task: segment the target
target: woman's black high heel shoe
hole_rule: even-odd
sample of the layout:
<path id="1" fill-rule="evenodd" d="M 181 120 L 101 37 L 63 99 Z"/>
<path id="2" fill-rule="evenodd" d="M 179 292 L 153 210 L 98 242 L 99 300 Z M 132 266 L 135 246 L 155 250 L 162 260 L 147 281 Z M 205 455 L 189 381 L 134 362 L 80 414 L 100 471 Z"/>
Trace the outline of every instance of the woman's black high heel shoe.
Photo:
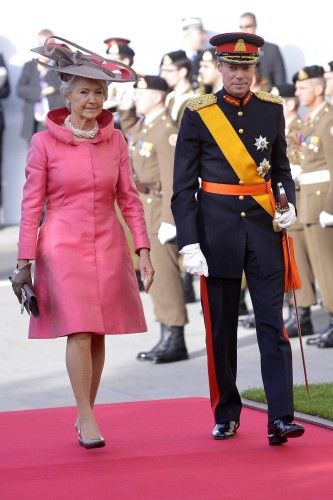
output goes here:
<path id="1" fill-rule="evenodd" d="M 83 440 L 81 432 L 81 429 L 78 424 L 74 426 L 77 430 L 78 437 L 79 443 L 82 446 L 87 449 L 98 448 L 104 447 L 105 445 L 105 441 L 103 437 L 91 439 Z"/>

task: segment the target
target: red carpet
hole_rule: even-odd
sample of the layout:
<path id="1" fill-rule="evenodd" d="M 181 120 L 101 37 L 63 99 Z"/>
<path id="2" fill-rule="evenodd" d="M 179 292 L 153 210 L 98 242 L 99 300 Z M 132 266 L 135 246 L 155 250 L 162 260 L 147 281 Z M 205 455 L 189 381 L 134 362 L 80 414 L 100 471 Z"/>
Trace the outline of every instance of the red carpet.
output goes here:
<path id="1" fill-rule="evenodd" d="M 304 438 L 295 439 L 280 447 L 268 447 L 266 436 L 266 413 L 244 408 L 239 433 L 235 438 L 227 441 L 215 441 L 210 438 L 212 420 L 208 399 L 194 398 L 100 405 L 95 409 L 108 446 L 101 449 L 85 450 L 77 444 L 74 432 L 75 412 L 73 408 L 62 408 L 0 413 L 1 440 L 0 457 L 0 500 L 74 500 L 163 499 L 220 500 L 235 499 L 296 500 L 331 499 L 333 486 L 333 432 L 307 423 Z"/>

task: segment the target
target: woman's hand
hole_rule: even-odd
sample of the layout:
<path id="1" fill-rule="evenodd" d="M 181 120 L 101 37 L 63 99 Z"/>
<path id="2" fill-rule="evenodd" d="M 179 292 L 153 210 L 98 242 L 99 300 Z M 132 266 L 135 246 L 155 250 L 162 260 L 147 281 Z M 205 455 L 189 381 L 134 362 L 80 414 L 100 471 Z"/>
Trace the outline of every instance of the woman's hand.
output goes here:
<path id="1" fill-rule="evenodd" d="M 143 248 L 139 250 L 139 255 L 140 259 L 139 263 L 141 279 L 143 283 L 145 292 L 148 293 L 149 290 L 153 282 L 154 270 L 151 263 L 149 250 L 147 248 Z"/>
<path id="2" fill-rule="evenodd" d="M 18 299 L 20 303 L 22 298 L 21 291 L 24 284 L 28 284 L 32 288 L 31 264 L 27 260 L 20 259 L 18 262 L 17 268 L 15 269 L 10 278 L 12 285 L 13 290 Z M 25 262 L 25 265 L 22 264 Z"/>

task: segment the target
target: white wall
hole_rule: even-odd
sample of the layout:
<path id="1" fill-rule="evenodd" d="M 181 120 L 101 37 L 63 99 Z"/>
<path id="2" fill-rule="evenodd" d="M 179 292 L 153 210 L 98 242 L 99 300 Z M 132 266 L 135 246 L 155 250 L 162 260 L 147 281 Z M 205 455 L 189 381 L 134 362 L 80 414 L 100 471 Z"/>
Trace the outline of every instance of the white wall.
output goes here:
<path id="1" fill-rule="evenodd" d="M 275 5 L 269 5 L 268 1 L 260 0 L 225 2 L 218 0 L 205 1 L 201 0 L 171 0 L 163 2 L 156 0 L 127 0 L 120 2 L 101 0 L 96 2 L 69 0 L 57 0 L 53 2 L 20 0 L 14 3 L 7 2 L 1 9 L 0 49 L 6 60 L 10 72 L 11 96 L 3 102 L 5 109 L 7 126 L 5 136 L 3 167 L 4 171 L 4 211 L 1 221 L 10 224 L 17 223 L 19 216 L 19 208 L 23 181 L 26 143 L 18 137 L 22 117 L 20 99 L 16 97 L 15 87 L 22 64 L 34 56 L 28 50 L 36 45 L 36 33 L 43 28 L 50 28 L 58 35 L 76 42 L 90 49 L 103 54 L 105 50 L 104 39 L 111 36 L 129 37 L 136 54 L 135 69 L 148 73 L 157 73 L 160 60 L 163 53 L 181 48 L 180 18 L 190 15 L 202 17 L 206 29 L 216 33 L 238 30 L 239 15 L 245 11 L 251 11 L 256 14 L 258 23 L 258 33 L 269 41 L 279 44 L 284 55 L 289 79 L 296 70 L 305 65 L 316 64 L 324 64 L 333 59 L 333 50 L 331 25 L 333 8 L 327 0 L 318 0 L 314 3 L 282 0 Z"/>

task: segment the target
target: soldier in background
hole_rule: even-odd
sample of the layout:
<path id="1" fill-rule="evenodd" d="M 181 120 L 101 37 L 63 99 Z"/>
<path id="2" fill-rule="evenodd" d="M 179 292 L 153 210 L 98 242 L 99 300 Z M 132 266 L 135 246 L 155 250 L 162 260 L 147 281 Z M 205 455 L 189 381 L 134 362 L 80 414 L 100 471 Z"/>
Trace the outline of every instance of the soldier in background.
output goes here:
<path id="1" fill-rule="evenodd" d="M 206 34 L 201 17 L 185 17 L 181 21 L 183 40 L 183 47 L 187 57 L 191 62 L 191 70 L 189 74 L 189 78 L 194 89 L 198 89 L 200 86 L 199 71 L 202 54 L 205 48 L 206 40 Z"/>
<path id="2" fill-rule="evenodd" d="M 113 82 L 108 87 L 108 98 L 104 103 L 103 108 L 109 110 L 113 115 L 115 128 L 121 129 L 120 120 L 118 110 L 118 105 L 122 102 L 125 106 L 129 106 L 132 104 L 134 95 L 134 82 L 121 83 Z M 118 37 L 111 37 L 104 40 L 104 42 L 107 46 L 106 53 L 111 60 L 119 61 L 131 67 L 133 65 L 135 53 L 133 49 L 129 47 L 130 41 L 129 39 Z M 116 203 L 115 208 L 117 216 L 123 227 L 128 245 L 131 251 L 132 260 L 136 275 L 140 292 L 145 290 L 141 279 L 141 275 L 139 265 L 139 258 L 135 251 L 134 243 L 131 231 L 127 225 L 117 204 Z"/>
<path id="3" fill-rule="evenodd" d="M 201 77 L 202 83 L 206 86 L 210 86 L 212 90 L 212 93 L 215 93 L 221 89 L 223 84 L 222 76 L 218 68 L 217 54 L 215 49 L 206 49 L 202 54 L 200 62 L 199 75 Z"/>
<path id="4" fill-rule="evenodd" d="M 330 61 L 324 68 L 325 74 L 324 72 L 325 83 L 326 81 L 325 92 L 325 96 L 327 100 L 330 104 L 333 104 L 333 61 Z"/>
<path id="5" fill-rule="evenodd" d="M 185 109 L 187 104 L 196 94 L 192 87 L 190 78 L 191 70 L 191 61 L 187 58 L 186 53 L 182 50 L 166 53 L 162 59 L 160 69 L 161 77 L 167 82 L 168 86 L 171 90 L 167 95 L 165 104 L 168 112 L 175 123 L 179 126 Z M 193 277 L 190 273 L 183 272 L 183 283 L 186 303 L 191 303 L 196 302 L 196 298 L 193 283 Z"/>
<path id="6" fill-rule="evenodd" d="M 293 80 L 296 86 L 296 95 L 300 99 L 300 104 L 308 108 L 309 114 L 302 126 L 301 143 L 300 203 L 299 208 L 301 221 L 304 226 L 304 233 L 307 249 L 314 275 L 319 287 L 324 309 L 329 313 L 329 325 L 317 337 L 308 339 L 307 343 L 322 348 L 333 347 L 333 203 L 333 109 L 325 100 L 325 84 L 323 67 L 314 65 L 304 68 L 294 75 Z"/>
<path id="7" fill-rule="evenodd" d="M 160 67 L 160 76 L 166 81 L 171 92 L 168 93 L 165 105 L 173 121 L 179 126 L 182 117 L 188 101 L 196 95 L 192 87 L 190 79 L 191 61 L 187 58 L 186 53 L 182 50 L 177 51 L 169 52 L 163 56 Z"/>
<path id="8" fill-rule="evenodd" d="M 141 78 L 135 87 L 134 105 L 129 109 L 123 109 L 123 103 L 119 107 L 122 128 L 127 137 L 135 180 L 144 207 L 146 220 L 151 246 L 151 257 L 155 272 L 154 283 L 150 291 L 156 319 L 160 323 L 161 335 L 159 342 L 151 350 L 138 353 L 137 359 L 157 363 L 165 363 L 188 359 L 184 336 L 184 325 L 188 322 L 180 271 L 178 263 L 178 248 L 176 242 L 176 230 L 170 206 L 172 186 L 174 153 L 178 130 L 165 110 L 165 100 L 168 88 L 166 81 L 158 76 L 145 75 Z M 145 119 L 139 118 L 138 113 Z"/>
<path id="9" fill-rule="evenodd" d="M 124 83 L 120 84 L 112 81 L 108 88 L 108 98 L 105 102 L 103 107 L 113 113 L 116 128 L 120 129 L 120 122 L 117 107 L 123 101 L 125 106 L 133 101 L 134 91 L 133 82 Z M 135 53 L 133 49 L 129 46 L 130 40 L 125 38 L 115 37 L 111 37 L 104 40 L 104 42 L 107 46 L 106 53 L 111 60 L 119 61 L 131 67 L 133 66 Z"/>
<path id="10" fill-rule="evenodd" d="M 290 164 L 292 176 L 295 183 L 296 195 L 296 205 L 298 208 L 298 218 L 295 224 L 289 229 L 289 233 L 293 236 L 296 260 L 301 277 L 302 285 L 301 289 L 296 290 L 296 294 L 300 324 L 303 336 L 313 334 L 314 332 L 311 316 L 311 306 L 317 304 L 313 270 L 311 264 L 304 235 L 304 226 L 300 221 L 301 217 L 300 208 L 300 189 L 299 178 L 301 171 L 300 162 L 301 164 L 300 138 L 302 122 L 298 114 L 299 101 L 295 94 L 295 86 L 292 84 L 281 84 L 272 88 L 271 93 L 283 97 L 283 106 L 286 128 L 287 154 Z M 292 295 L 288 294 L 289 316 L 285 324 L 289 337 L 298 337 L 298 332 L 294 305 Z"/>

